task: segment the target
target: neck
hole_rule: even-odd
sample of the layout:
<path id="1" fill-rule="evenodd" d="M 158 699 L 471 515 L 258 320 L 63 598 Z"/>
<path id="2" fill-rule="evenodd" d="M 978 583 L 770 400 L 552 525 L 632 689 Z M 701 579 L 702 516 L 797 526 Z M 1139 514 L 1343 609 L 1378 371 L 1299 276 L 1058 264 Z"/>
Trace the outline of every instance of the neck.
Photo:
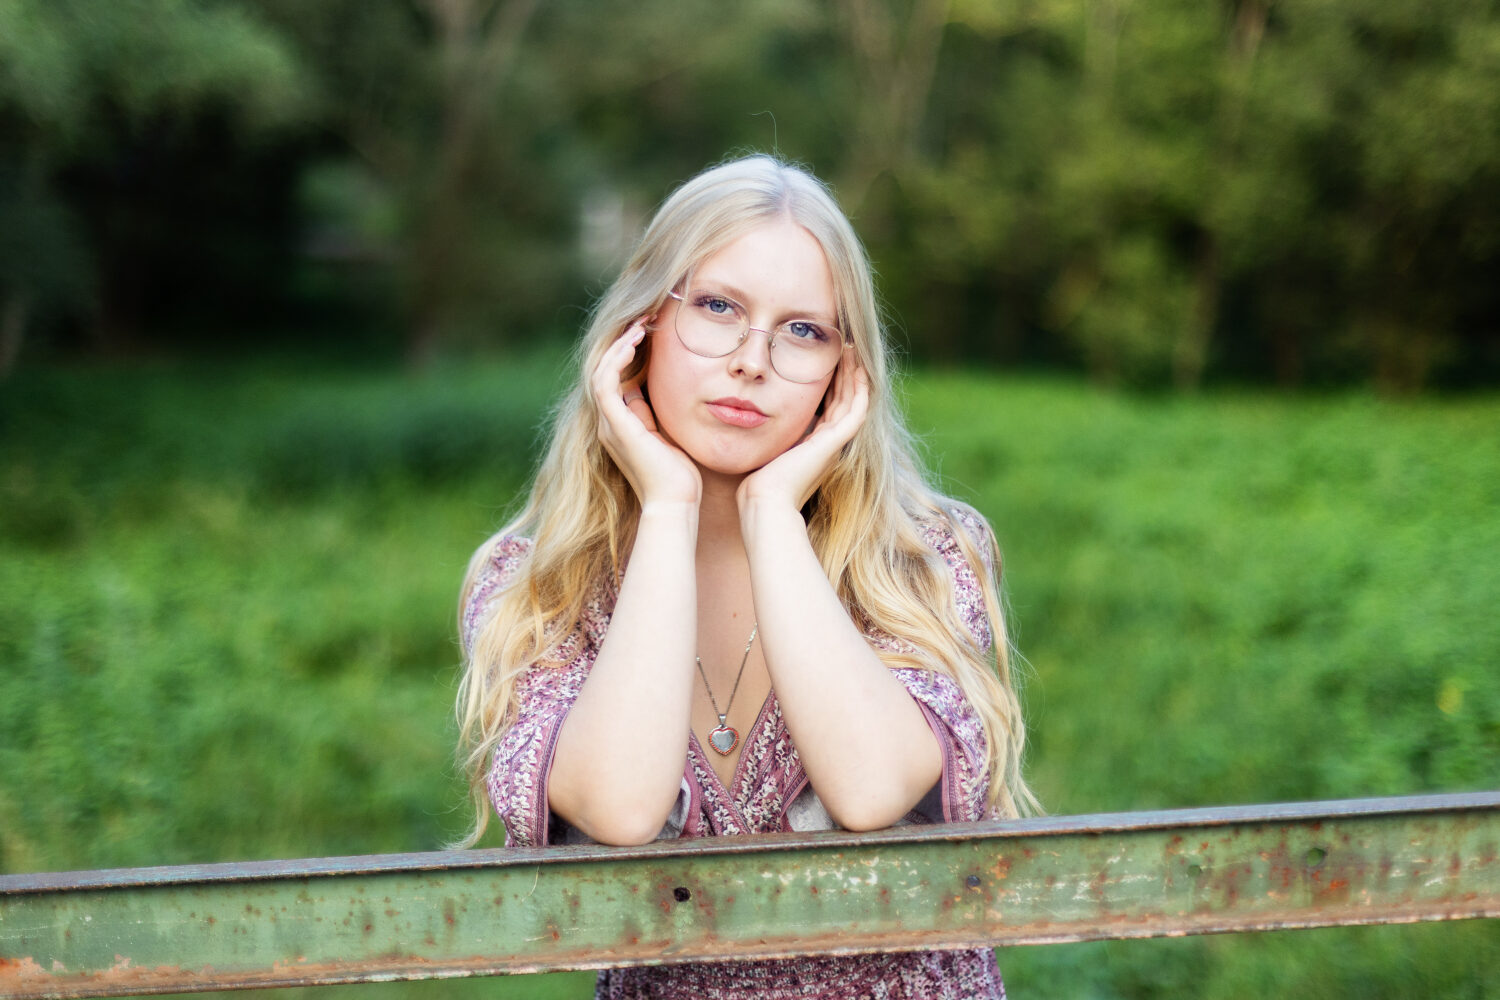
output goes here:
<path id="1" fill-rule="evenodd" d="M 699 510 L 698 545 L 700 552 L 726 549 L 744 551 L 736 492 L 744 476 L 727 476 L 710 472 L 701 468 L 702 494 Z"/>

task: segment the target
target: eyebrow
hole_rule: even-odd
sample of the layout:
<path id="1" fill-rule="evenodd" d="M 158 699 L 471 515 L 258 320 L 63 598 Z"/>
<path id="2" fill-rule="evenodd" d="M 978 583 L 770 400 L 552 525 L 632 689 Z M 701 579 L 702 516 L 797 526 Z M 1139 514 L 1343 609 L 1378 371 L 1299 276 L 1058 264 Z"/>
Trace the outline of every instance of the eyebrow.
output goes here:
<path id="1" fill-rule="evenodd" d="M 702 290 L 706 289 L 721 292 L 743 304 L 752 297 L 730 282 L 694 276 L 687 291 Z M 815 319 L 833 326 L 837 327 L 837 310 L 829 319 L 829 314 L 811 309 L 793 309 L 785 312 L 782 319 L 778 320 L 777 325 L 792 319 Z"/>

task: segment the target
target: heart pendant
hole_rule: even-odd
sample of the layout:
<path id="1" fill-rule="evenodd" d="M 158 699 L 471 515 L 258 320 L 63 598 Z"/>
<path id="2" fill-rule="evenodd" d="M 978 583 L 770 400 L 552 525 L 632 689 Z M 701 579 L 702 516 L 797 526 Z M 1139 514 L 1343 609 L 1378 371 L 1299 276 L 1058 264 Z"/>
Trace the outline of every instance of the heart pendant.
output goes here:
<path id="1" fill-rule="evenodd" d="M 732 752 L 739 742 L 739 735 L 737 730 L 722 724 L 708 733 L 708 740 L 710 745 L 714 750 L 722 755 L 727 755 Z"/>

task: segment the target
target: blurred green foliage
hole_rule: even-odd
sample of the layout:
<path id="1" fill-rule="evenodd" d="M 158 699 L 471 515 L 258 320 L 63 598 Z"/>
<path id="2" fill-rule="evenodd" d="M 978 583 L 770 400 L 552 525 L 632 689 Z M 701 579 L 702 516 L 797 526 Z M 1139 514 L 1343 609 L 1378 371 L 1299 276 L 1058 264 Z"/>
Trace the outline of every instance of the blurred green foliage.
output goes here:
<path id="1" fill-rule="evenodd" d="M 190 366 L 40 370 L 0 394 L 0 665 L 0 872 L 433 849 L 460 833 L 469 818 L 452 762 L 456 592 L 470 551 L 503 520 L 529 473 L 539 426 L 566 362 L 546 352 L 515 361 L 395 374 L 383 369 Z M 1253 392 L 1209 398 L 1101 394 L 1064 382 L 928 372 L 905 383 L 909 410 L 949 488 L 977 504 L 997 528 L 1024 671 L 1033 783 L 1050 812 L 1067 813 L 1486 788 L 1500 772 L 1500 566 L 1500 457 L 1490 432 L 1500 421 L 1496 399 L 1386 403 L 1365 396 L 1279 397 Z M 1013 991 L 1026 996 L 1485 996 L 1496 992 L 1500 924 L 1474 923 L 1020 949 L 1001 955 Z M 588 995 L 587 976 L 365 987 L 394 995 Z"/>
<path id="2" fill-rule="evenodd" d="M 1500 625 L 1489 608 L 1500 590 L 1500 572 L 1484 554 L 1500 550 L 1500 467 L 1489 431 L 1500 416 L 1491 400 L 1409 407 L 1355 397 L 1290 401 L 1255 395 L 1192 401 L 1091 395 L 1066 386 L 951 375 L 914 382 L 912 408 L 947 476 L 991 518 L 1002 540 L 1020 647 L 1032 664 L 1035 775 L 1050 810 L 1072 812 L 1377 795 L 1490 786 L 1500 772 Z"/>
<path id="3" fill-rule="evenodd" d="M 120 354 L 167 347 L 179 355 L 226 343 L 250 352 L 290 325 L 343 354 L 400 351 L 413 361 L 576 330 L 581 307 L 619 264 L 653 205 L 681 180 L 736 150 L 778 150 L 830 180 L 874 254 L 888 299 L 916 359 L 1080 367 L 1102 382 L 1195 387 L 1207 381 L 1371 382 L 1393 394 L 1439 385 L 1492 384 L 1500 371 L 1500 294 L 1493 279 L 1500 227 L 1500 9 L 1470 0 L 1165 0 L 1145 5 L 1116 0 L 754 0 L 729 7 L 704 0 L 119 0 L 4 0 L 0 23 L 0 374 L 47 350 Z"/>

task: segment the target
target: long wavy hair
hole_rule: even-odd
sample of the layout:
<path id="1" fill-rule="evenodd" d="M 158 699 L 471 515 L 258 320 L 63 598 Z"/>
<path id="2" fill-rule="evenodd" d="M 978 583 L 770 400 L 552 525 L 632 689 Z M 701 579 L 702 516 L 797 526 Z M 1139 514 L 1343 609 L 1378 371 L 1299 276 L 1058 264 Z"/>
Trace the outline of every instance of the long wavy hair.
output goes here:
<path id="1" fill-rule="evenodd" d="M 491 815 L 484 780 L 494 748 L 516 716 L 515 679 L 532 665 L 558 667 L 556 653 L 602 580 L 616 580 L 634 539 L 640 511 L 633 489 L 597 439 L 598 413 L 588 382 L 605 350 L 635 318 L 660 311 L 671 289 L 694 267 L 756 226 L 789 218 L 819 241 L 832 272 L 840 327 L 850 335 L 871 385 L 868 417 L 805 508 L 810 541 L 835 591 L 856 622 L 906 640 L 879 654 L 887 665 L 917 667 L 947 674 L 957 682 L 982 720 L 988 743 L 991 813 L 1011 817 L 1037 808 L 1020 770 L 1025 729 L 1012 678 L 1012 657 L 1000 597 L 998 548 L 983 520 L 927 483 L 895 401 L 885 338 L 865 250 L 824 184 L 801 168 L 758 154 L 703 171 L 676 190 L 659 209 L 622 272 L 594 309 L 587 331 L 575 351 L 578 378 L 553 413 L 549 443 L 524 507 L 511 523 L 478 549 L 470 563 L 460 598 L 460 616 L 501 538 L 527 536 L 533 544 L 508 586 L 489 604 L 469 645 L 457 702 L 460 765 L 469 779 L 476 820 L 464 844 L 476 842 Z M 946 520 L 980 582 L 994 642 L 983 649 L 959 615 L 950 568 L 924 539 L 923 525 Z M 634 377 L 649 364 L 649 338 L 623 377 Z"/>

